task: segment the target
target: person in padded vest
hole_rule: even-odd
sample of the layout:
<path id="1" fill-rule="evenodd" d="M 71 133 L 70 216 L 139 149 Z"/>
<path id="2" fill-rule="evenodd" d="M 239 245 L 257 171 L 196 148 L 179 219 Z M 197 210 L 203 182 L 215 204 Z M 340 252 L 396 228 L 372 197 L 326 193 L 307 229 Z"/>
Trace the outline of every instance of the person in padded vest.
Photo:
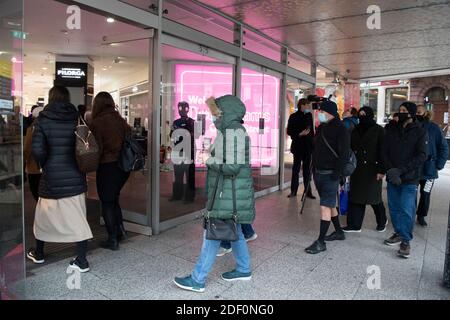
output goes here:
<path id="1" fill-rule="evenodd" d="M 338 190 L 344 167 L 349 158 L 350 152 L 350 135 L 340 119 L 337 109 L 336 103 L 329 101 L 325 101 L 320 106 L 318 118 L 321 123 L 317 131 L 314 143 L 313 161 L 314 169 L 314 182 L 320 198 L 321 220 L 319 238 L 312 245 L 304 250 L 310 254 L 316 254 L 326 250 L 326 245 L 325 241 L 344 240 L 345 236 L 340 225 L 338 212 L 336 210 Z M 327 237 L 326 235 L 330 225 L 330 221 L 332 221 L 336 231 Z"/>
<path id="2" fill-rule="evenodd" d="M 384 158 L 384 163 L 386 171 L 388 204 L 392 222 L 395 232 L 389 239 L 385 240 L 385 245 L 394 246 L 400 244 L 400 249 L 397 254 L 404 259 L 410 257 L 410 242 L 413 237 L 413 230 L 415 219 L 417 194 L 419 182 L 423 166 L 428 156 L 428 135 L 426 130 L 416 121 L 417 105 L 411 102 L 405 102 L 400 106 L 397 124 L 392 124 L 386 132 L 386 136 L 382 148 L 382 154 Z"/>
<path id="3" fill-rule="evenodd" d="M 40 114 L 34 125 L 34 131 L 32 139 L 32 154 L 42 171 L 42 175 L 39 187 L 39 199 L 36 207 L 34 225 L 34 233 L 36 240 L 36 248 L 27 251 L 27 257 L 35 263 L 44 263 L 44 242 L 69 243 L 77 242 L 77 257 L 70 262 L 70 267 L 81 272 L 89 272 L 89 264 L 86 258 L 87 248 L 87 240 L 93 237 L 92 233 L 86 218 L 86 201 L 85 194 L 87 190 L 86 176 L 79 171 L 75 155 L 75 148 L 76 140 L 75 131 L 78 124 L 79 113 L 75 106 L 71 104 L 69 91 L 65 87 L 55 86 L 49 91 L 49 103 Z"/>
<path id="4" fill-rule="evenodd" d="M 119 169 L 118 160 L 126 134 L 130 134 L 131 128 L 115 108 L 115 104 L 111 95 L 106 92 L 100 92 L 93 101 L 92 120 L 90 127 L 101 150 L 100 164 L 97 170 L 96 182 L 98 195 L 102 205 L 102 214 L 108 234 L 108 239 L 101 243 L 101 247 L 112 250 L 118 250 L 120 240 L 127 236 L 123 224 L 122 211 L 119 202 L 120 192 L 131 174 Z"/>
<path id="5" fill-rule="evenodd" d="M 236 260 L 236 266 L 235 270 L 221 274 L 224 281 L 251 280 L 251 262 L 248 247 L 241 226 L 243 224 L 251 224 L 255 217 L 255 205 L 252 172 L 250 164 L 250 140 L 242 123 L 246 110 L 245 105 L 235 96 L 227 95 L 217 99 L 211 98 L 206 101 L 213 116 L 214 123 L 218 131 L 211 157 L 207 160 L 207 186 L 208 204 L 213 204 L 208 214 L 210 218 L 225 219 L 232 218 L 233 209 L 235 205 L 237 218 L 238 241 L 232 242 L 232 251 Z M 214 264 L 221 242 L 217 240 L 207 240 L 205 231 L 202 249 L 194 270 L 191 275 L 181 278 L 174 278 L 174 284 L 183 289 L 198 292 L 204 292 L 206 279 Z M 235 191 L 233 194 L 232 179 L 235 179 Z M 222 150 L 231 146 L 235 150 Z M 218 187 L 216 191 L 216 179 L 219 179 Z M 231 135 L 234 141 L 227 141 Z"/>

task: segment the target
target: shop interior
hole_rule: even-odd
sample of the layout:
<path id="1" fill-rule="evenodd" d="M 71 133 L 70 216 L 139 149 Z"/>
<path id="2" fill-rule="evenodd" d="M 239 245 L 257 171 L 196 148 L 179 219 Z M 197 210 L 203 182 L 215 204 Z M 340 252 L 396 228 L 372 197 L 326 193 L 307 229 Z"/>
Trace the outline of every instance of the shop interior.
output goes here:
<path id="1" fill-rule="evenodd" d="M 81 69 L 86 76 L 74 80 L 75 84 L 69 83 L 74 106 L 85 105 L 87 111 L 84 117 L 88 120 L 93 98 L 99 91 L 107 91 L 114 97 L 117 109 L 133 129 L 134 136 L 145 150 L 151 150 L 152 132 L 159 132 L 160 155 L 153 159 L 159 159 L 159 221 L 163 223 L 204 209 L 206 199 L 205 190 L 206 168 L 205 163 L 216 135 L 216 131 L 205 102 L 211 96 L 218 97 L 227 94 L 233 94 L 235 62 L 234 58 L 213 50 L 201 50 L 201 46 L 179 38 L 163 35 L 161 52 L 162 64 L 159 129 L 154 130 L 152 116 L 155 109 L 152 105 L 152 74 L 153 30 L 148 30 L 95 13 L 81 10 L 80 30 L 67 28 L 67 6 L 52 0 L 26 0 L 25 5 L 24 59 L 23 64 L 24 75 L 23 82 L 24 101 L 22 112 L 26 117 L 34 104 L 46 105 L 48 91 L 67 70 Z M 252 148 L 251 154 L 255 191 L 276 190 L 280 183 L 280 167 L 284 165 L 286 171 L 284 182 L 289 183 L 292 163 L 289 138 L 285 140 L 284 163 L 280 165 L 280 132 L 285 133 L 285 128 L 280 127 L 280 97 L 282 85 L 282 75 L 262 67 L 243 61 L 241 76 L 241 97 L 247 108 L 244 125 L 251 139 Z M 149 156 L 146 167 L 142 172 L 133 172 L 121 194 L 121 204 L 128 227 L 133 231 L 136 224 L 149 228 L 152 214 L 151 163 Z M 180 118 L 178 107 L 179 102 L 186 102 L 189 106 L 188 117 L 194 120 L 194 138 L 193 167 L 178 168 L 171 162 L 172 130 L 175 122 Z M 105 229 L 100 225 L 101 210 L 96 191 L 95 173 L 88 174 L 88 219 L 97 240 L 104 238 Z M 292 79 L 287 84 L 286 117 L 294 111 L 299 98 L 307 94 L 312 85 Z M 28 190 L 25 197 L 27 246 L 33 243 L 32 229 L 35 203 Z M 57 252 L 66 246 L 55 246 L 48 250 Z M 55 17 L 50 21 L 42 21 L 41 16 Z"/>

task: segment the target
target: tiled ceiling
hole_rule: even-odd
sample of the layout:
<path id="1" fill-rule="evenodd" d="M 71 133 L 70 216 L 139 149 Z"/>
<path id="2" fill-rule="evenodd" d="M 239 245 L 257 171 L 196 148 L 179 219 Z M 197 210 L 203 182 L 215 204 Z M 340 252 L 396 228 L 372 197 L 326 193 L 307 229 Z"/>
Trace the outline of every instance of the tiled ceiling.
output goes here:
<path id="1" fill-rule="evenodd" d="M 450 1 L 436 0 L 313 0 L 200 0 L 204 3 L 240 20 L 277 40 L 282 42 L 316 60 L 321 64 L 349 78 L 359 79 L 450 68 Z M 366 13 L 368 6 L 376 3 L 381 9 L 381 30 L 369 30 L 366 25 L 369 15 Z"/>

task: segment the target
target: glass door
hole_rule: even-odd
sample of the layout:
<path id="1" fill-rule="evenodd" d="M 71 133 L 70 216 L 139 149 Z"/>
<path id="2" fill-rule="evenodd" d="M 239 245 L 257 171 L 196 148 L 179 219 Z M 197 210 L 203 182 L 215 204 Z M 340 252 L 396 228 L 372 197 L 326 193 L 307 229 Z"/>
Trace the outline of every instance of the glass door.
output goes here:
<path id="1" fill-rule="evenodd" d="M 241 98 L 247 108 L 247 112 L 244 120 L 244 124 L 251 140 L 251 162 L 253 171 L 254 185 L 256 192 L 278 186 L 279 170 L 279 118 L 280 84 L 281 83 L 280 76 L 275 73 L 270 73 L 262 68 L 246 63 L 242 70 Z"/>
<path id="2" fill-rule="evenodd" d="M 205 185 L 206 181 L 206 161 L 210 155 L 210 148 L 216 136 L 216 130 L 206 103 L 207 99 L 212 96 L 217 98 L 227 94 L 233 94 L 233 69 L 234 59 L 180 39 L 164 36 L 162 50 L 162 73 L 160 137 L 161 148 L 160 157 L 160 197 L 159 195 L 161 229 L 164 229 L 180 221 L 186 215 L 198 212 L 205 207 L 206 199 Z M 180 147 L 183 139 L 191 139 L 191 150 L 183 149 L 175 154 L 183 156 L 186 151 L 187 163 L 180 163 L 174 158 L 176 149 Z"/>
<path id="3" fill-rule="evenodd" d="M 290 183 L 292 178 L 293 156 L 290 150 L 291 145 L 292 141 L 290 137 L 286 133 L 288 121 L 290 116 L 297 111 L 297 107 L 298 101 L 302 98 L 307 98 L 308 95 L 312 94 L 312 84 L 306 83 L 301 81 L 294 78 L 288 77 L 286 88 L 285 115 L 286 114 L 285 120 L 283 126 L 283 132 L 285 139 L 285 146 L 283 151 L 284 155 L 284 186 Z"/>

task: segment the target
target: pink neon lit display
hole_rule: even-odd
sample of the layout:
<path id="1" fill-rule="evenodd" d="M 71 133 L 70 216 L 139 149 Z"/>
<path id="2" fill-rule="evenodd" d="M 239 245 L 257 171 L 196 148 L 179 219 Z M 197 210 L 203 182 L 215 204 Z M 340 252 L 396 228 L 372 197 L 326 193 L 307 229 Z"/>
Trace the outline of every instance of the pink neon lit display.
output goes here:
<path id="1" fill-rule="evenodd" d="M 244 119 L 244 125 L 251 139 L 252 147 L 252 164 L 256 166 L 265 165 L 278 168 L 279 104 L 279 79 L 275 77 L 247 69 L 242 69 L 242 88 L 241 97 L 247 108 L 247 113 Z M 196 140 L 197 153 L 201 150 L 205 142 L 212 142 L 216 135 L 216 130 L 212 122 L 211 116 L 205 102 L 210 96 L 219 97 L 226 94 L 232 94 L 232 88 L 233 70 L 231 66 L 175 64 L 176 99 L 173 103 L 173 115 L 178 116 L 177 103 L 184 100 L 190 104 L 189 116 L 196 121 L 199 114 L 206 114 L 205 134 Z M 260 118 L 264 118 L 264 130 L 259 131 Z M 196 163 L 201 163 L 197 158 Z"/>

